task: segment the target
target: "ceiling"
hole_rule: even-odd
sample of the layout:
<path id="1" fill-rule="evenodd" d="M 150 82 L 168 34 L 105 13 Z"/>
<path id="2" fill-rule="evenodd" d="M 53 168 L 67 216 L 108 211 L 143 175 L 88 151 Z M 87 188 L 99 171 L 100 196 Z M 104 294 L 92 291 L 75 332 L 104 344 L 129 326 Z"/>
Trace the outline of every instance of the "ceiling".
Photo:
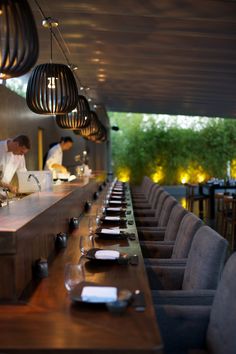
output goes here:
<path id="1" fill-rule="evenodd" d="M 107 110 L 116 111 L 156 113 L 236 117 L 236 1 L 212 0 L 76 0 L 37 0 L 45 15 L 59 20 L 59 28 L 65 42 L 65 46 L 57 30 L 55 32 L 70 62 L 78 66 L 76 73 L 81 83 L 90 89 L 88 93 L 93 103 L 105 105 Z M 48 62 L 50 57 L 49 31 L 41 26 L 42 17 L 34 0 L 29 0 L 37 24 L 40 41 L 40 54 L 38 63 Z M 53 62 L 66 62 L 59 47 L 55 43 L 53 51 Z"/>

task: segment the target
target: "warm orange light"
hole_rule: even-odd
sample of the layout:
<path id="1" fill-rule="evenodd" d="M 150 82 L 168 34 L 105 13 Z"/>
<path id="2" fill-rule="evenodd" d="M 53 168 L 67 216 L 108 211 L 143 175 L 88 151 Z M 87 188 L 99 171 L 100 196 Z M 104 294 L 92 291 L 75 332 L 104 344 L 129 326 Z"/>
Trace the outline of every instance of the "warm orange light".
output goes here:
<path id="1" fill-rule="evenodd" d="M 201 166 L 196 163 L 193 162 L 189 164 L 189 166 L 185 169 L 180 169 L 179 172 L 179 180 L 182 184 L 189 183 L 201 183 L 205 181 L 209 178 L 208 174 L 203 170 L 202 166 Z"/>
<path id="2" fill-rule="evenodd" d="M 153 182 L 158 183 L 164 178 L 164 174 L 163 169 L 161 166 L 159 168 L 158 166 L 155 173 L 151 175 L 151 178 Z"/>
<path id="3" fill-rule="evenodd" d="M 124 182 L 129 182 L 130 178 L 130 169 L 125 167 L 123 168 L 119 168 L 117 171 L 117 177 L 119 181 Z"/>

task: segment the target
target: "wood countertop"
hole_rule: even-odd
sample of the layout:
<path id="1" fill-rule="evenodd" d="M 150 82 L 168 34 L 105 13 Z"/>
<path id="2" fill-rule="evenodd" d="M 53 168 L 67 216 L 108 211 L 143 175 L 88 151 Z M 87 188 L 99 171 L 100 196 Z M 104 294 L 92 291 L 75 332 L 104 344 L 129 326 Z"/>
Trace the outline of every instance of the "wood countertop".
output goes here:
<path id="1" fill-rule="evenodd" d="M 129 226 L 127 231 L 136 233 L 136 240 L 96 240 L 96 247 L 113 249 L 137 255 L 139 259 L 138 265 L 124 264 L 110 264 L 97 265 L 85 259 L 86 280 L 103 285 L 116 286 L 121 289 L 128 289 L 132 292 L 139 288 L 144 294 L 147 308 L 142 312 L 137 311 L 130 305 L 122 315 L 110 313 L 104 306 L 73 304 L 70 299 L 64 285 L 64 267 L 67 262 L 78 263 L 81 256 L 79 246 L 80 236 L 88 234 L 88 219 L 89 215 L 94 215 L 98 204 L 96 202 L 89 214 L 83 218 L 80 224 L 80 228 L 70 235 L 67 249 L 60 251 L 49 268 L 49 277 L 42 279 L 27 300 L 23 298 L 21 303 L 17 305 L 5 305 L 0 307 L 0 352 L 5 354 L 16 353 L 51 353 L 70 354 L 81 353 L 92 354 L 105 353 L 128 354 L 137 353 L 141 354 L 156 353 L 162 353 L 162 342 L 157 324 L 149 286 L 135 225 Z"/>

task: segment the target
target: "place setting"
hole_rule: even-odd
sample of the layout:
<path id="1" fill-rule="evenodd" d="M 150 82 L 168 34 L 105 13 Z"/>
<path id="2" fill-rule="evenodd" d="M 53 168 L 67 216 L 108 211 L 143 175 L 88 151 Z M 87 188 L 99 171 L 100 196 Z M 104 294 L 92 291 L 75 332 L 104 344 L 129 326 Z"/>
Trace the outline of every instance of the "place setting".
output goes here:
<path id="1" fill-rule="evenodd" d="M 93 263 L 98 264 L 103 264 L 103 265 L 107 263 L 114 264 L 123 264 L 137 265 L 139 260 L 137 255 L 129 255 L 128 253 L 115 250 L 111 249 L 107 249 L 96 247 L 94 245 L 94 237 L 93 235 L 90 235 L 86 236 L 81 236 L 80 239 L 80 251 L 82 256 L 81 258 L 88 260 Z"/>
<path id="2" fill-rule="evenodd" d="M 109 286 L 87 281 L 85 276 L 84 265 L 80 264 L 67 263 L 65 266 L 65 274 L 64 283 L 70 299 L 73 305 L 80 306 L 90 306 L 102 308 L 106 308 L 110 312 L 120 314 L 124 313 L 129 305 L 137 311 L 144 311 L 146 307 L 145 298 L 143 292 L 138 289 L 132 291 L 128 289 L 125 289 L 114 286 Z"/>

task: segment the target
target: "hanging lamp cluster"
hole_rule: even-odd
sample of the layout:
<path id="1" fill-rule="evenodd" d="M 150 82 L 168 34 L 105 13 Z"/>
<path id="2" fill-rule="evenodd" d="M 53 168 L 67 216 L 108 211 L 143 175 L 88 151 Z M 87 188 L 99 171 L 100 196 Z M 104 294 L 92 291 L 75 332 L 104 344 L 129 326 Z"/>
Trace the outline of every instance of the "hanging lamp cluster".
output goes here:
<path id="1" fill-rule="evenodd" d="M 73 67 L 69 62 L 67 57 L 63 51 L 68 65 L 53 63 L 52 57 L 52 36 L 54 36 L 60 48 L 62 48 L 52 29 L 58 26 L 58 21 L 50 17 L 46 17 L 36 0 L 35 2 L 43 16 L 42 25 L 50 30 L 50 62 L 48 63 L 37 65 L 33 70 L 28 81 L 26 96 L 26 101 L 29 108 L 35 113 L 46 115 L 56 115 L 56 122 L 60 128 L 74 130 L 77 134 L 91 141 L 98 142 L 102 142 L 106 140 L 106 130 L 99 120 L 96 113 L 90 110 L 89 104 L 86 98 L 78 93 L 77 85 L 73 71 Z M 39 51 L 39 44 L 37 31 L 33 15 L 27 0 L 0 0 L 0 79 L 6 79 L 23 75 L 29 71 L 35 64 L 37 60 Z"/>
<path id="2" fill-rule="evenodd" d="M 97 112 L 91 111 L 91 119 L 90 124 L 86 127 L 78 130 L 74 130 L 75 135 L 79 135 L 88 140 L 92 141 L 96 143 L 101 143 L 106 141 L 107 137 L 106 129 L 100 121 L 96 113 Z"/>
<path id="3" fill-rule="evenodd" d="M 6 79 L 16 77 L 26 74 L 35 64 L 37 60 L 39 51 L 39 44 L 36 26 L 34 18 L 27 0 L 1 0 L 0 3 L 0 79 Z"/>

